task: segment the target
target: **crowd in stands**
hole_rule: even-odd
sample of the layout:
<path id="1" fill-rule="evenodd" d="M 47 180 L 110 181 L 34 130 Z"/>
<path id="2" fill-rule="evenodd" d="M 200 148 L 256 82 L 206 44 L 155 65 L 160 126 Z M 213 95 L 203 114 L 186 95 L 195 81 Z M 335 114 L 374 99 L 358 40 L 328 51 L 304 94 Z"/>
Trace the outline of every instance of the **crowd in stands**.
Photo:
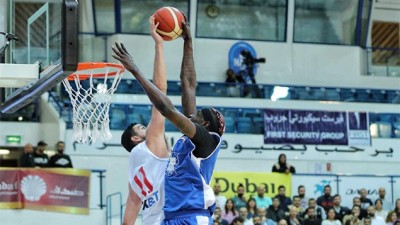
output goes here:
<path id="1" fill-rule="evenodd" d="M 47 143 L 43 141 L 39 141 L 34 151 L 33 145 L 29 143 L 25 144 L 24 148 L 24 152 L 22 154 L 19 159 L 19 167 L 42 168 L 73 168 L 72 161 L 70 157 L 66 154 L 64 152 L 65 143 L 62 141 L 57 142 L 56 146 L 57 152 L 50 157 L 45 151 L 47 146 Z"/>
<path id="2" fill-rule="evenodd" d="M 359 191 L 359 196 L 353 197 L 353 206 L 343 206 L 341 203 L 341 195 L 331 195 L 331 188 L 328 184 L 324 188 L 324 194 L 316 199 L 307 197 L 305 188 L 302 184 L 298 188 L 298 195 L 289 198 L 286 194 L 286 190 L 285 186 L 279 186 L 277 195 L 271 198 L 266 195 L 264 184 L 260 184 L 257 188 L 257 195 L 246 199 L 245 194 L 246 190 L 243 184 L 238 185 L 236 191 L 236 195 L 232 198 L 227 199 L 221 192 L 220 184 L 216 183 L 214 186 L 214 192 L 216 199 L 216 208 L 213 215 L 214 225 L 400 225 L 400 199 L 397 199 L 394 206 L 386 197 L 386 192 L 385 188 L 379 188 L 379 196 L 376 200 L 372 201 L 368 196 L 367 190 L 364 188 Z"/>

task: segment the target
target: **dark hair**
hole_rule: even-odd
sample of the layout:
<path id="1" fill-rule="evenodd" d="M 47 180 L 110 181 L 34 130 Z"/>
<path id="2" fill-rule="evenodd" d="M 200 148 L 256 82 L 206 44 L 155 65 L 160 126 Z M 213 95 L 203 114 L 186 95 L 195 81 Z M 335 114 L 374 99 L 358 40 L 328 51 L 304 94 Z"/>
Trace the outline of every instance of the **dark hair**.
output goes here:
<path id="1" fill-rule="evenodd" d="M 278 188 L 278 190 L 282 188 L 284 188 L 286 190 L 285 186 L 284 185 L 280 185 Z"/>
<path id="2" fill-rule="evenodd" d="M 298 187 L 298 191 L 300 188 L 305 188 L 304 185 L 299 185 Z"/>
<path id="3" fill-rule="evenodd" d="M 235 217 L 232 221 L 231 225 L 232 224 L 236 224 L 234 223 L 239 222 L 243 223 L 245 221 L 240 217 Z"/>
<path id="4" fill-rule="evenodd" d="M 340 197 L 342 197 L 338 194 L 337 194 L 333 196 L 333 198 Z"/>
<path id="5" fill-rule="evenodd" d="M 299 198 L 300 200 L 300 196 L 296 195 L 295 194 L 292 198 L 294 201 L 295 198 Z"/>
<path id="6" fill-rule="evenodd" d="M 325 185 L 324 188 L 324 190 L 329 187 L 331 190 L 331 186 L 329 185 Z"/>
<path id="7" fill-rule="evenodd" d="M 225 121 L 223 116 L 219 111 L 214 108 L 208 107 L 210 108 L 202 108 L 201 110 L 203 117 L 204 120 L 209 122 L 209 131 L 214 132 L 220 135 L 221 136 L 224 134 L 225 130 Z"/>
<path id="8" fill-rule="evenodd" d="M 376 198 L 374 205 L 378 204 L 376 203 L 379 202 L 380 202 L 382 206 L 383 203 L 382 200 L 378 198 L 377 200 Z"/>
<path id="9" fill-rule="evenodd" d="M 225 209 L 225 213 L 228 213 L 228 211 L 231 211 L 233 215 L 236 215 L 236 210 L 234 202 L 232 199 L 228 199 L 226 202 L 224 209 Z M 232 204 L 232 209 L 228 209 L 227 207 L 227 203 L 229 200 Z"/>
<path id="10" fill-rule="evenodd" d="M 239 183 L 237 187 L 243 187 L 245 186 L 241 183 Z"/>
<path id="11" fill-rule="evenodd" d="M 133 128 L 134 126 L 138 124 L 139 123 L 131 123 L 124 131 L 121 137 L 121 143 L 124 148 L 129 152 L 131 152 L 131 151 L 137 144 L 132 141 L 131 138 L 131 137 L 136 135 L 136 133 Z"/>

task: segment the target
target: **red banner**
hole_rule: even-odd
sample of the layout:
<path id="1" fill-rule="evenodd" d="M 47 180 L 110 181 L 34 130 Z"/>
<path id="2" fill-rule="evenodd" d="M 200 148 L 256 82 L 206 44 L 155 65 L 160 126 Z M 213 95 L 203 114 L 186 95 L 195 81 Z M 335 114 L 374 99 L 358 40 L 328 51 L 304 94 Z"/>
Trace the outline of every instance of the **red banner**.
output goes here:
<path id="1" fill-rule="evenodd" d="M 83 214 L 88 214 L 89 202 L 90 171 L 86 170 L 68 169 L 0 169 L 0 208 L 20 208 L 53 211 Z"/>

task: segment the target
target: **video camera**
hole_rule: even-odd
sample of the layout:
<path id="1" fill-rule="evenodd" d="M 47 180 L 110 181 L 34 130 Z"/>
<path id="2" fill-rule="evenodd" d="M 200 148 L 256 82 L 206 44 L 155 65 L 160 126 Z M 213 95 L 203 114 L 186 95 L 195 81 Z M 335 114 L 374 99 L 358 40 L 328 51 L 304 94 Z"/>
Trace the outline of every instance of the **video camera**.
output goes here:
<path id="1" fill-rule="evenodd" d="M 242 50 L 240 54 L 244 57 L 242 64 L 246 66 L 248 70 L 252 70 L 253 69 L 255 64 L 258 63 L 265 63 L 266 61 L 266 59 L 264 58 L 255 58 L 251 55 L 250 51 L 246 50 Z"/>

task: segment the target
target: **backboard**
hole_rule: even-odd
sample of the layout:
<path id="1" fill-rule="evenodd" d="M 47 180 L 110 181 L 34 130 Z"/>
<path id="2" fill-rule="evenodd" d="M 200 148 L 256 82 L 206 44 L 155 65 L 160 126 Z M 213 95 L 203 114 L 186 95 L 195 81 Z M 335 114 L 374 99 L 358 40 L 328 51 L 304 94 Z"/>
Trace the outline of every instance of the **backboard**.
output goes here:
<path id="1" fill-rule="evenodd" d="M 13 89 L 3 90 L 6 94 L 4 103 L 0 98 L 0 113 L 11 113 L 15 112 L 29 103 L 58 84 L 70 74 L 76 70 L 78 61 L 78 0 L 36 0 L 32 1 L 20 0 L 8 0 L 9 13 L 8 17 L 9 27 L 7 33 L 17 37 L 19 40 L 10 40 L 9 45 L 6 51 L 7 61 L 10 65 L 0 64 L 0 87 L 11 87 L 12 82 L 4 78 L 12 79 L 18 85 L 17 90 Z M 22 70 L 22 81 L 17 82 L 18 73 L 18 69 Z M 28 67 L 34 64 L 36 65 L 37 71 L 33 71 L 35 67 Z M 24 73 L 23 67 L 27 67 Z M 31 72 L 29 76 L 27 72 Z"/>

